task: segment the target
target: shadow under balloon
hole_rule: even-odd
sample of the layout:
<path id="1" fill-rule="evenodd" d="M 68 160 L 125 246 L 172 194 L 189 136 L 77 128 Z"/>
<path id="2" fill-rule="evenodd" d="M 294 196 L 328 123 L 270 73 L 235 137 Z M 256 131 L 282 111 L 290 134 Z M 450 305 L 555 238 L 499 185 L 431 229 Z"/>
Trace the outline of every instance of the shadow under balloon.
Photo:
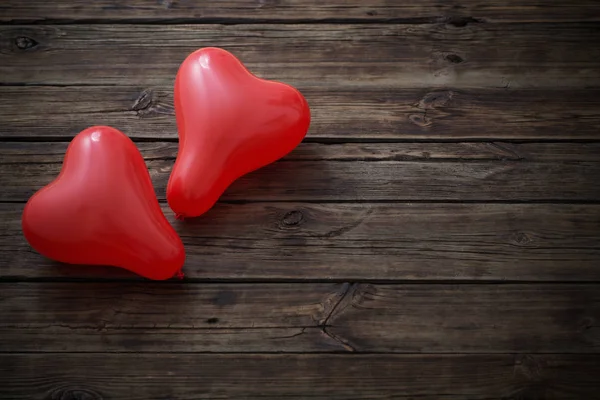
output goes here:
<path id="1" fill-rule="evenodd" d="M 58 277 L 62 280 L 85 281 L 89 282 L 91 280 L 100 282 L 105 281 L 125 280 L 138 281 L 149 281 L 147 279 L 127 270 L 119 267 L 96 265 L 75 265 L 63 263 L 47 259 L 43 263 L 43 267 L 45 271 L 45 275 L 53 278 Z"/>
<path id="2" fill-rule="evenodd" d="M 169 220 L 182 237 L 205 235 L 211 237 L 225 233 L 232 234 L 242 218 L 246 225 L 254 216 L 236 212 L 240 205 L 253 204 L 261 204 L 300 203 L 306 201 L 313 201 L 320 198 L 319 188 L 326 188 L 329 177 L 330 164 L 326 162 L 318 147 L 314 145 L 301 144 L 298 148 L 280 160 L 245 175 L 239 178 L 231 184 L 212 208 L 200 216 L 178 220 L 173 217 L 171 210 L 167 210 Z M 202 228 L 210 228 L 210 233 Z"/>
<path id="3" fill-rule="evenodd" d="M 320 153 L 310 149 L 319 149 L 318 145 L 303 146 L 282 159 L 241 177 L 231 185 L 212 208 L 198 217 L 176 220 L 171 210 L 167 208 L 165 212 L 174 228 L 181 238 L 186 249 L 186 264 L 183 270 L 186 277 L 204 280 L 221 279 L 236 279 L 268 276 L 269 271 L 256 269 L 263 258 L 278 259 L 293 251 L 297 258 L 296 251 L 307 242 L 301 220 L 306 218 L 303 205 L 320 198 L 319 188 L 328 186 L 330 164 L 324 161 Z"/>

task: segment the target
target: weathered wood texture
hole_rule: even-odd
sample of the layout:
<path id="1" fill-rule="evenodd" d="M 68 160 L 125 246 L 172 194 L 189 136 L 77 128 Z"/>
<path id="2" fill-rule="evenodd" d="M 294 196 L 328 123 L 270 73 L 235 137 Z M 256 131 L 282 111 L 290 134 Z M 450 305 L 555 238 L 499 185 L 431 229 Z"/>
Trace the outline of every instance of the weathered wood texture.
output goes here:
<path id="1" fill-rule="evenodd" d="M 326 351 L 409 353 L 497 353 L 518 352 L 541 353 L 600 353 L 600 331 L 597 325 L 600 315 L 600 285 L 531 285 L 475 285 L 267 284 L 156 284 L 134 285 L 127 283 L 30 283 L 4 286 L 0 294 L 0 351 L 100 352 L 321 352 Z"/>
<path id="2" fill-rule="evenodd" d="M 183 222 L 175 220 L 172 212 L 166 206 L 162 209 L 184 241 L 187 256 L 184 271 L 188 279 L 275 280 L 279 279 L 310 280 L 451 280 L 600 281 L 600 205 L 452 204 L 324 204 L 302 203 L 259 203 L 255 204 L 219 204 L 203 217 Z M 29 246 L 22 235 L 20 221 L 23 204 L 0 204 L 0 276 L 5 279 L 50 278 L 72 277 L 92 279 L 112 278 L 141 279 L 119 269 L 61 265 L 43 258 Z"/>
<path id="3" fill-rule="evenodd" d="M 37 398 L 54 399 L 81 398 L 92 400 L 125 398 L 135 400 L 218 398 L 339 399 L 378 398 L 437 400 L 441 398 L 450 400 L 525 399 L 592 399 L 597 397 L 599 367 L 597 356 L 591 355 L 365 355 L 274 355 L 122 354 L 51 354 L 0 354 L 0 396 L 16 400 Z"/>
<path id="4" fill-rule="evenodd" d="M 600 342 L 600 332 L 596 326 L 600 313 L 600 296 L 597 285 L 477 285 L 433 286 L 427 285 L 387 286 L 354 284 L 348 291 L 327 321 L 332 327 L 327 331 L 351 349 L 369 348 L 376 351 L 457 352 L 580 352 L 595 352 Z"/>
<path id="5" fill-rule="evenodd" d="M 473 160 L 466 162 L 458 155 L 432 162 L 427 156 L 428 143 L 421 146 L 421 160 L 372 159 L 368 161 L 356 160 L 349 162 L 329 151 L 319 153 L 324 145 L 306 144 L 303 153 L 312 153 L 312 159 L 284 159 L 245 176 L 232 184 L 222 197 L 223 201 L 412 201 L 448 200 L 453 201 L 600 201 L 600 187 L 597 183 L 600 175 L 600 162 L 587 161 L 575 162 L 553 162 L 514 160 L 518 155 L 502 145 L 483 145 L 478 151 L 488 151 L 494 155 L 505 154 L 513 160 Z M 28 152 L 27 162 L 20 164 L 0 164 L 0 201 L 25 201 L 37 190 L 55 179 L 61 168 L 63 155 L 56 154 L 53 161 L 48 161 L 44 143 L 27 143 L 22 146 Z M 150 145 L 151 152 L 164 151 L 166 157 L 148 160 L 147 164 L 159 199 L 165 199 L 165 189 L 174 161 L 173 148 Z M 0 155 L 6 147 L 9 153 L 13 153 L 16 143 L 0 143 Z M 389 152 L 388 147 L 402 149 L 402 145 L 380 144 L 381 152 Z M 378 153 L 375 145 L 363 149 L 367 152 Z M 548 151 L 559 150 L 561 146 L 549 146 Z M 342 155 L 345 149 L 341 145 L 338 149 Z M 37 162 L 39 152 L 43 161 Z M 560 158 L 560 153 L 549 157 Z M 434 152 L 440 145 L 434 145 Z"/>
<path id="6" fill-rule="evenodd" d="M 357 88 L 466 88 L 589 87 L 600 86 L 600 46 L 591 45 L 600 42 L 600 32 L 593 24 L 577 23 L 553 24 L 494 24 L 480 23 L 458 27 L 448 24 L 417 25 L 298 25 L 120 25 L 0 26 L 0 82 L 4 84 L 119 85 L 170 86 L 180 64 L 189 53 L 201 47 L 218 46 L 231 51 L 259 76 L 286 82 L 302 88 L 317 87 L 326 90 Z"/>
<path id="7" fill-rule="evenodd" d="M 372 88 L 338 89 L 300 88 L 311 106 L 312 120 L 308 136 L 309 140 L 332 139 L 343 141 L 379 139 L 417 140 L 424 139 L 550 139 L 557 140 L 580 139 L 600 139 L 600 89 L 559 90 L 549 89 L 448 89 Z M 118 127 L 131 137 L 153 139 L 177 139 L 171 83 L 160 87 L 128 86 L 106 87 L 96 86 L 53 87 L 41 86 L 0 86 L 0 137 L 5 138 L 23 137 L 56 138 L 70 138 L 90 125 L 108 125 Z"/>
<path id="8" fill-rule="evenodd" d="M 344 285 L 323 284 L 309 285 L 284 285 L 262 284 L 233 285 L 197 284 L 192 285 L 172 284 L 66 284 L 20 284 L 4 286 L 0 294 L 0 351 L 149 351 L 170 352 L 174 351 L 261 352 L 289 351 L 296 352 L 329 351 L 346 351 L 341 343 L 324 333 L 318 321 L 323 321 L 343 295 Z"/>
<path id="9" fill-rule="evenodd" d="M 184 0 L 2 1 L 0 10 L 0 398 L 87 399 L 305 398 L 318 399 L 597 399 L 600 370 L 600 34 L 600 3 L 594 0 L 402 1 L 223 0 L 216 2 Z M 184 281 L 150 282 L 118 268 L 62 265 L 42 258 L 23 239 L 20 221 L 25 200 L 58 175 L 69 138 L 90 125 L 111 125 L 138 139 L 160 200 L 177 152 L 172 86 L 179 65 L 191 51 L 213 45 L 231 51 L 259 76 L 296 85 L 308 99 L 314 116 L 307 141 L 283 160 L 238 180 L 206 216 L 179 222 L 163 202 L 163 210 L 180 235 L 187 251 Z"/>
<path id="10" fill-rule="evenodd" d="M 274 20 L 284 22 L 303 20 L 309 21 L 330 20 L 342 21 L 347 20 L 377 21 L 382 20 L 409 23 L 449 21 L 459 25 L 474 20 L 509 22 L 570 21 L 596 21 L 600 19 L 600 8 L 595 0 L 562 1 L 558 0 L 511 0 L 499 2 L 480 0 L 463 0 L 459 3 L 437 0 L 426 0 L 405 2 L 382 0 L 369 1 L 355 0 L 332 0 L 325 3 L 317 3 L 311 0 L 221 0 L 214 2 L 187 0 L 135 0 L 126 2 L 115 0 L 88 1 L 84 0 L 61 0 L 50 2 L 42 0 L 30 0 L 25 2 L 17 0 L 4 0 L 0 8 L 0 21 L 15 22 L 23 21 L 58 22 L 121 20 L 143 22 L 191 21 L 265 21 Z"/>

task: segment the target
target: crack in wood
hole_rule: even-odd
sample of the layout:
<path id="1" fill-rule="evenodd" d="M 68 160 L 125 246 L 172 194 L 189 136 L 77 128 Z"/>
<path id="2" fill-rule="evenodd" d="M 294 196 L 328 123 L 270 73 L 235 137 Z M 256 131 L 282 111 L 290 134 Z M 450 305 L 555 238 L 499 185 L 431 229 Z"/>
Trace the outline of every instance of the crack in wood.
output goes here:
<path id="1" fill-rule="evenodd" d="M 131 108 L 133 111 L 140 112 L 148 109 L 153 102 L 155 97 L 153 89 L 144 89 L 134 103 Z"/>
<path id="2" fill-rule="evenodd" d="M 335 341 L 341 344 L 344 349 L 349 352 L 357 352 L 356 348 L 355 348 L 346 340 L 335 334 L 331 332 L 324 326 L 322 330 L 323 333 Z"/>
<path id="3" fill-rule="evenodd" d="M 281 336 L 269 337 L 266 339 L 274 339 L 272 340 L 279 339 L 287 339 L 297 337 L 305 333 L 306 329 L 306 327 L 302 327 L 300 332 L 291 335 Z"/>
<path id="4" fill-rule="evenodd" d="M 341 345 L 346 351 L 353 352 L 357 351 L 348 341 L 328 330 L 329 327 L 328 322 L 334 314 L 342 312 L 352 301 L 353 295 L 361 284 L 355 283 L 349 283 L 347 282 L 343 284 L 343 291 L 338 300 L 333 306 L 327 316 L 323 319 L 319 325 L 322 329 L 322 333 Z"/>
<path id="5" fill-rule="evenodd" d="M 351 285 L 351 284 L 347 282 L 342 283 L 341 291 L 337 291 L 331 295 L 326 298 L 323 303 L 323 313 L 325 316 L 317 321 L 317 326 L 321 327 L 325 325 L 335 309 L 340 303 L 343 298 L 347 293 Z"/>
<path id="6" fill-rule="evenodd" d="M 129 110 L 135 111 L 138 117 L 145 118 L 154 117 L 160 115 L 174 115 L 174 106 L 170 104 L 164 104 L 159 101 L 159 95 L 152 89 L 149 88 L 142 91 Z"/>

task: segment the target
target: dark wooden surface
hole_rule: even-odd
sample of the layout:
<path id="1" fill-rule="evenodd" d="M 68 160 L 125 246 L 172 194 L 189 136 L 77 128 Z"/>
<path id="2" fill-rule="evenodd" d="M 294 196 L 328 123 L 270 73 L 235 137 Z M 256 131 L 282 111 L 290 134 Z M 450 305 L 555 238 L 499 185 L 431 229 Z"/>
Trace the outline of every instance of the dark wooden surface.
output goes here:
<path id="1" fill-rule="evenodd" d="M 446 88 L 435 85 L 429 88 L 394 87 L 395 79 L 386 84 L 370 87 L 371 80 L 359 83 L 367 87 L 350 87 L 356 80 L 336 83 L 347 87 L 334 87 L 321 82 L 301 89 L 312 107 L 312 122 L 307 141 L 316 142 L 351 142 L 424 140 L 510 141 L 519 140 L 600 140 L 600 89 L 580 87 L 556 88 L 520 88 L 504 87 L 505 83 L 499 82 L 503 87 L 475 88 Z M 67 141 L 90 124 L 111 124 L 125 131 L 133 138 L 155 141 L 161 139 L 174 141 L 177 137 L 172 96 L 172 80 L 177 68 L 174 63 L 171 74 L 165 83 L 131 86 L 117 84 L 107 87 L 96 85 L 91 86 L 52 84 L 21 86 L 22 82 L 16 82 L 14 86 L 0 86 L 0 113 L 3 117 L 0 134 L 8 140 L 58 140 Z M 432 144 L 427 153 L 437 153 L 445 147 Z M 46 124 L 48 113 L 52 114 L 52 125 Z M 40 114 L 31 111 L 40 109 L 48 111 Z M 594 69 L 600 69 L 600 56 Z M 184 58 L 183 51 L 176 59 Z M 583 146 L 583 152 L 591 152 Z"/>
<path id="2" fill-rule="evenodd" d="M 233 398 L 270 399 L 292 398 L 353 399 L 359 398 L 382 399 L 417 399 L 436 400 L 441 398 L 454 400 L 471 399 L 593 399 L 597 385 L 597 356 L 560 354 L 542 355 L 512 355 L 420 354 L 403 355 L 381 354 L 349 355 L 331 354 L 177 354 L 169 353 L 67 354 L 14 353 L 1 355 L 0 380 L 7 398 L 16 399 L 46 398 L 51 399 L 101 399 L 124 398 L 136 400 L 159 399 L 226 399 Z"/>
<path id="3" fill-rule="evenodd" d="M 444 1 L 436 0 L 424 0 L 417 2 L 397 2 L 386 0 L 371 0 L 367 2 L 356 0 L 333 0 L 321 3 L 310 0 L 222 0 L 212 3 L 189 0 L 131 0 L 124 2 L 117 0 L 101 0 L 90 2 L 83 0 L 57 0 L 50 3 L 43 0 L 31 0 L 24 2 L 17 0 L 4 0 L 1 7 L 0 20 L 13 23 L 26 22 L 46 22 L 65 23 L 85 21 L 98 22 L 128 21 L 157 23 L 190 21 L 199 23 L 208 21 L 233 22 L 243 21 L 258 23 L 267 21 L 290 22 L 298 21 L 313 22 L 332 20 L 341 22 L 357 20 L 363 22 L 383 21 L 408 24 L 431 22 L 460 24 L 460 20 L 468 21 L 533 22 L 598 21 L 600 18 L 595 0 L 581 0 L 566 2 L 559 0 L 507 0 L 500 2 L 491 2 L 483 0 Z"/>
<path id="4" fill-rule="evenodd" d="M 1 351 L 93 352 L 301 352 L 453 353 L 545 353 L 558 351 L 585 354 L 600 353 L 600 334 L 595 319 L 600 311 L 600 292 L 595 284 L 330 284 L 323 283 L 299 284 L 196 284 L 192 285 L 113 283 L 44 283 L 15 283 L 4 291 L 5 320 L 0 321 Z"/>
<path id="5" fill-rule="evenodd" d="M 295 0 L 203 1 L 179 0 L 81 1 L 3 0 L 0 7 L 0 399 L 203 399 L 207 398 L 388 399 L 600 399 L 600 35 L 600 3 L 591 0 L 421 1 Z M 70 138 L 93 124 L 113 125 L 133 137 L 144 156 L 166 215 L 182 237 L 187 253 L 184 280 L 151 283 L 116 268 L 59 265 L 40 256 L 28 246 L 19 228 L 22 209 L 29 196 L 56 177 Z M 177 222 L 164 201 L 165 186 L 178 149 L 171 88 L 177 68 L 188 53 L 206 45 L 229 49 L 260 76 L 294 84 L 307 96 L 314 117 L 307 139 L 285 159 L 238 180 L 205 217 Z"/>

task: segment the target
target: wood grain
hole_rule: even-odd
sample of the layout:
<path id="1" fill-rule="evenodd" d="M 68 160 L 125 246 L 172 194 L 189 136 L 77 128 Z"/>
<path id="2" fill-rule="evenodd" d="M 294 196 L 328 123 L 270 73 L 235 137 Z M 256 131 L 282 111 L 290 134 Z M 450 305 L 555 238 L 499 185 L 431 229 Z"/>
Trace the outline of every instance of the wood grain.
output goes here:
<path id="1" fill-rule="evenodd" d="M 323 320 L 344 293 L 342 285 L 327 284 L 305 285 L 276 285 L 264 284 L 230 285 L 202 284 L 196 285 L 166 284 L 47 284 L 4 285 L 0 299 L 0 335 L 3 339 L 0 345 L 0 352 L 15 350 L 24 351 L 93 351 L 110 352 L 119 351 L 197 352 L 306 352 L 345 351 L 343 345 L 323 332 L 317 321 Z"/>
<path id="2" fill-rule="evenodd" d="M 230 25 L 66 25 L 0 26 L 0 84 L 72 85 L 134 85 L 170 87 L 180 64 L 188 54 L 199 48 L 209 46 L 221 47 L 233 52 L 258 76 L 286 82 L 302 88 L 315 87 L 330 90 L 340 88 L 470 88 L 533 88 L 600 87 L 600 46 L 588 45 L 600 42 L 600 31 L 587 23 L 544 24 L 482 24 L 459 26 L 448 24 L 411 25 L 368 24 L 348 25 Z"/>
<path id="3" fill-rule="evenodd" d="M 546 162 L 515 160 L 473 160 L 465 163 L 459 154 L 452 159 L 430 161 L 426 156 L 428 144 L 423 144 L 421 155 L 427 158 L 422 160 L 355 160 L 351 162 L 339 158 L 329 159 L 333 152 L 316 155 L 324 147 L 308 144 L 304 150 L 304 154 L 313 152 L 313 159 L 284 159 L 245 176 L 233 183 L 220 199 L 226 202 L 268 201 L 412 201 L 596 201 L 600 199 L 600 188 L 597 183 L 600 172 L 600 162 Z M 48 155 L 41 156 L 44 162 L 37 162 L 39 152 L 44 154 L 45 143 L 26 143 L 23 152 L 29 155 L 26 162 L 17 167 L 12 164 L 0 164 L 0 184 L 4 190 L 0 193 L 0 201 L 25 201 L 37 190 L 52 181 L 59 174 L 63 156 L 57 153 L 53 162 L 48 162 Z M 174 159 L 168 156 L 163 159 L 148 160 L 147 164 L 159 199 L 165 200 L 165 190 Z M 489 151 L 496 154 L 508 153 L 510 158 L 516 156 L 505 148 L 491 145 Z M 0 143 L 0 149 L 7 147 L 9 152 L 13 152 L 14 144 Z M 337 147 L 342 155 L 345 148 Z M 379 148 L 385 148 L 388 144 L 381 144 Z"/>
<path id="4" fill-rule="evenodd" d="M 380 139 L 392 140 L 451 139 L 519 140 L 544 139 L 560 140 L 600 138 L 600 89 L 561 90 L 547 89 L 483 89 L 369 88 L 341 89 L 300 87 L 311 107 L 312 119 L 308 136 L 309 140 L 333 139 L 337 141 Z M 0 86 L 0 138 L 70 138 L 90 125 L 108 125 L 115 126 L 134 138 L 157 139 L 177 139 L 171 84 L 158 87 L 130 86 L 105 87 L 99 86 L 50 87 L 44 86 Z"/>
<path id="5" fill-rule="evenodd" d="M 600 288 L 597 284 L 489 285 L 255 284 L 181 284 L 79 283 L 30 283 L 4 285 L 0 294 L 0 351 L 97 352 L 333 352 L 438 353 L 505 353 L 518 352 L 541 353 L 599 353 L 600 333 L 596 325 L 600 315 Z"/>
<path id="6" fill-rule="evenodd" d="M 327 321 L 333 326 L 327 331 L 351 349 L 390 352 L 511 352 L 516 351 L 539 352 L 579 352 L 578 347 L 584 352 L 595 350 L 600 342 L 600 332 L 596 326 L 600 313 L 600 297 L 597 285 L 456 285 L 452 286 L 426 285 L 368 285 L 354 284 Z"/>
<path id="7" fill-rule="evenodd" d="M 54 2 L 3 0 L 0 11 L 0 399 L 195 399 L 199 398 L 304 399 L 590 399 L 598 397 L 600 337 L 600 102 L 600 5 L 596 0 L 408 1 L 221 0 L 217 2 L 182 0 L 58 0 Z M 166 216 L 184 241 L 187 255 L 183 279 L 152 283 L 118 268 L 63 265 L 43 258 L 23 238 L 20 221 L 25 200 L 58 175 L 68 140 L 87 126 L 114 125 L 138 141 Z M 283 160 L 237 181 L 210 212 L 198 219 L 177 222 L 164 202 L 164 188 L 178 150 L 171 86 L 179 65 L 190 52 L 210 45 L 230 50 L 259 76 L 296 85 L 308 99 L 314 118 L 306 141 Z"/>
<path id="8" fill-rule="evenodd" d="M 274 21 L 288 22 L 302 20 L 312 21 L 329 20 L 341 21 L 350 20 L 371 21 L 390 20 L 394 22 L 415 23 L 431 21 L 448 21 L 459 24 L 474 20 L 509 22 L 572 21 L 598 21 L 599 10 L 597 2 L 590 0 L 581 0 L 566 2 L 555 0 L 538 0 L 532 1 L 510 0 L 499 3 L 477 0 L 464 0 L 459 3 L 436 0 L 401 2 L 377 0 L 367 2 L 358 0 L 331 0 L 324 4 L 308 0 L 286 0 L 282 1 L 266 0 L 222 0 L 212 3 L 187 0 L 131 0 L 125 3 L 113 0 L 88 1 L 82 0 L 58 0 L 51 3 L 41 0 L 20 1 L 16 0 L 4 0 L 0 8 L 0 21 L 11 22 L 25 21 L 54 22 L 97 21 L 121 20 L 143 22 L 192 21 L 196 22 L 215 21 Z"/>
<path id="9" fill-rule="evenodd" d="M 125 398 L 133 400 L 167 399 L 226 398 L 330 399 L 375 398 L 476 400 L 493 399 L 570 399 L 593 398 L 597 393 L 598 357 L 590 355 L 372 355 L 302 355 L 144 354 L 51 354 L 0 354 L 0 396 L 16 400 L 36 398 L 83 398 L 92 400 Z"/>
<path id="10" fill-rule="evenodd" d="M 600 205 L 494 204 L 368 204 L 257 203 L 253 204 L 219 204 L 202 218 L 183 222 L 175 220 L 172 212 L 166 206 L 162 209 L 181 237 L 186 247 L 186 263 L 183 269 L 187 279 L 253 281 L 260 280 L 364 280 L 387 281 L 401 280 L 558 281 L 600 281 Z M 0 204 L 0 275 L 3 279 L 64 278 L 102 279 L 106 278 L 141 279 L 118 269 L 70 266 L 48 261 L 34 251 L 22 236 L 20 223 L 23 204 Z"/>

